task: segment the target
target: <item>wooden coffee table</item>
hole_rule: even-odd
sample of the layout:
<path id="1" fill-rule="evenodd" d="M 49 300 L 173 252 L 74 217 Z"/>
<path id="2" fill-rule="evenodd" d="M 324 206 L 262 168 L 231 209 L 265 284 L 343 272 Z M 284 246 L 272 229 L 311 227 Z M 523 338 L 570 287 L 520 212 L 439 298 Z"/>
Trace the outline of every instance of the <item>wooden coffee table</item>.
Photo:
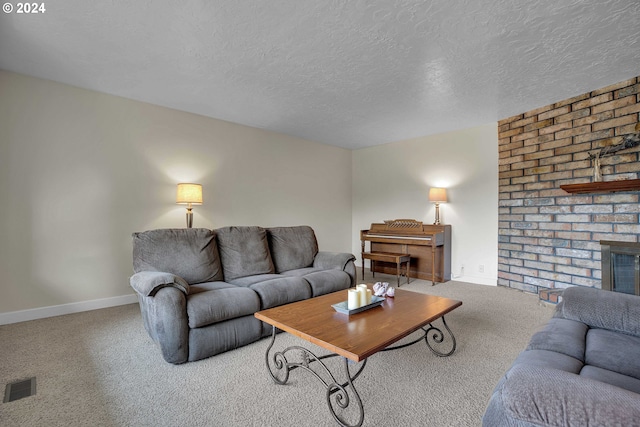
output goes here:
<path id="1" fill-rule="evenodd" d="M 325 385 L 327 402 L 331 414 L 341 426 L 361 426 L 364 420 L 364 408 L 353 383 L 365 367 L 367 358 L 378 352 L 402 348 L 424 340 L 429 349 L 435 354 L 442 357 L 451 355 L 456 349 L 455 337 L 445 322 L 444 315 L 462 305 L 461 301 L 403 290 L 395 289 L 395 298 L 387 298 L 380 306 L 355 314 L 349 315 L 336 312 L 331 305 L 347 300 L 347 294 L 345 290 L 257 312 L 255 317 L 273 326 L 272 338 L 265 356 L 268 372 L 277 384 L 286 384 L 291 371 L 300 368 L 310 372 Z M 305 347 L 295 346 L 270 354 L 275 342 L 277 329 L 285 331 L 333 353 L 318 356 Z M 339 381 L 322 360 L 341 355 L 345 381 Z M 424 334 L 412 342 L 390 347 L 394 343 L 421 328 Z M 440 318 L 451 344 L 446 343 L 448 351 L 437 350 L 434 345 L 443 343 L 447 337 L 442 330 L 431 324 Z M 357 365 L 356 373 L 350 372 L 349 365 Z"/>

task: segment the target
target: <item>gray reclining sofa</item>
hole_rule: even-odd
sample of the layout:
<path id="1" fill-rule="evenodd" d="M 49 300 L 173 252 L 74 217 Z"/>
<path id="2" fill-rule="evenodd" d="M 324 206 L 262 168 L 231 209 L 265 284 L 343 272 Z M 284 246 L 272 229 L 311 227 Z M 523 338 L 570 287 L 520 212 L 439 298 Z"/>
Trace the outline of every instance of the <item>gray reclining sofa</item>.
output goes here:
<path id="1" fill-rule="evenodd" d="M 518 426 L 522 427 L 543 426 L 640 426 L 640 297 L 583 287 L 572 287 L 566 289 L 553 317 L 542 330 L 533 335 L 525 351 L 521 353 L 495 388 L 483 418 L 483 426 Z"/>
<path id="2" fill-rule="evenodd" d="M 137 293 L 145 329 L 160 348 L 165 361 L 176 364 L 198 360 L 251 343 L 271 333 L 271 327 L 256 319 L 254 313 L 261 310 L 345 289 L 355 285 L 356 273 L 353 255 L 345 253 L 319 252 L 314 230 L 307 226 L 266 228 L 255 227 L 226 227 L 214 230 L 202 229 L 164 229 L 133 233 L 133 274 L 129 282 Z"/>

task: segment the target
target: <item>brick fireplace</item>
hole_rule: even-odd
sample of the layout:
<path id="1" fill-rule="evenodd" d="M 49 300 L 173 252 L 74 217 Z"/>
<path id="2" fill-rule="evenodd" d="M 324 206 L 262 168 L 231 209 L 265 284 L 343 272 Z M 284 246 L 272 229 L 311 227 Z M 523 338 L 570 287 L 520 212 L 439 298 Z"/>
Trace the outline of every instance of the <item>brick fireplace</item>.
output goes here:
<path id="1" fill-rule="evenodd" d="M 601 288 L 601 241 L 640 242 L 639 191 L 605 192 L 570 194 L 561 189 L 561 185 L 593 182 L 593 162 L 588 156 L 603 147 L 620 143 L 624 135 L 637 133 L 636 127 L 640 121 L 640 78 L 636 77 L 616 84 L 502 120 L 498 123 L 499 145 L 499 260 L 498 285 L 539 294 L 541 298 L 555 302 L 553 290 L 575 285 Z M 601 159 L 603 181 L 640 178 L 640 147 L 633 147 Z"/>

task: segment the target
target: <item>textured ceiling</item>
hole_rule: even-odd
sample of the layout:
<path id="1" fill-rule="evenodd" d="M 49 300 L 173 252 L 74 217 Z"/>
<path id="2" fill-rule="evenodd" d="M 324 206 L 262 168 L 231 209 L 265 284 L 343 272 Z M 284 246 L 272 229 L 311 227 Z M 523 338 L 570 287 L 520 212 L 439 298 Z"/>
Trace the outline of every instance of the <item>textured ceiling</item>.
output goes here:
<path id="1" fill-rule="evenodd" d="M 107 93 L 348 148 L 358 148 L 484 124 L 633 77 L 640 73 L 640 0 L 451 0 L 447 1 L 403 0 L 266 0 L 244 1 L 59 0 L 46 2 L 46 12 L 39 14 L 0 13 L 0 68 Z"/>

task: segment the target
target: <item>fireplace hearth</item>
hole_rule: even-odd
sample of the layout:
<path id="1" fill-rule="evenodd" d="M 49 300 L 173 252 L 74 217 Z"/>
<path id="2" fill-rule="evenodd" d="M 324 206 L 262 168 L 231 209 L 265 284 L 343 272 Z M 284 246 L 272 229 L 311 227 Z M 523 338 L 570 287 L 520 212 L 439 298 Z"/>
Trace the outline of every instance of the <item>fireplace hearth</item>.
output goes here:
<path id="1" fill-rule="evenodd" d="M 602 289 L 612 291 L 636 295 L 640 295 L 640 243 L 611 241 L 600 241 L 601 247 Z"/>

